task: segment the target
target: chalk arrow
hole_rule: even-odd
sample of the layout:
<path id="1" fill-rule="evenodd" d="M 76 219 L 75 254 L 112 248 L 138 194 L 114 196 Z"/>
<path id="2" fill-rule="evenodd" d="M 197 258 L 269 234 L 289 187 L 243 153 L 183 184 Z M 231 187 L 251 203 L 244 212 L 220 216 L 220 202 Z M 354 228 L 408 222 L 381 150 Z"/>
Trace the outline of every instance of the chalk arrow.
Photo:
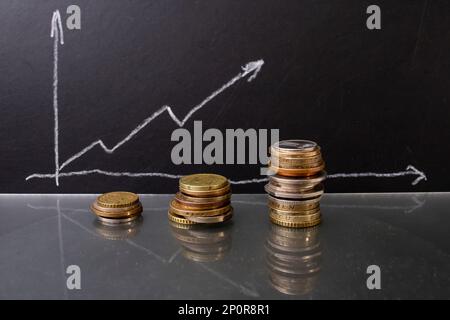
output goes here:
<path id="1" fill-rule="evenodd" d="M 366 177 L 387 178 L 391 178 L 409 175 L 418 176 L 411 184 L 416 185 L 422 180 L 427 180 L 425 173 L 419 170 L 412 165 L 408 165 L 405 171 L 385 173 L 368 172 L 362 173 L 341 173 L 331 174 L 326 177 L 329 178 L 351 178 Z"/>
<path id="2" fill-rule="evenodd" d="M 252 61 L 241 67 L 242 71 L 218 89 L 211 94 L 199 104 L 194 107 L 181 119 L 175 114 L 170 106 L 165 105 L 148 117 L 125 137 L 112 147 L 107 147 L 101 139 L 94 141 L 80 151 L 70 157 L 65 162 L 64 161 L 58 169 L 61 170 L 72 162 L 79 158 L 97 145 L 101 147 L 105 152 L 110 154 L 112 153 L 135 136 L 139 132 L 159 116 L 165 112 L 167 112 L 171 118 L 179 127 L 183 127 L 188 120 L 198 111 L 204 107 L 210 101 L 241 79 L 249 76 L 247 81 L 252 81 L 260 71 L 264 63 L 264 62 L 261 58 L 260 60 Z"/>
<path id="3" fill-rule="evenodd" d="M 415 175 L 419 176 L 412 182 L 412 185 L 416 185 L 422 180 L 426 181 L 427 179 L 425 173 L 419 170 L 413 166 L 412 165 L 408 165 L 408 166 L 406 169 L 407 172 L 410 172 L 411 175 Z"/>
<path id="4" fill-rule="evenodd" d="M 65 44 L 64 43 L 64 38 L 62 25 L 61 18 L 59 10 L 57 10 L 53 12 L 53 14 L 51 22 L 51 32 L 50 37 L 55 39 L 57 43 L 59 39 L 61 45 Z"/>
<path id="5" fill-rule="evenodd" d="M 58 9 L 53 14 L 51 22 L 51 28 L 50 37 L 54 39 L 53 50 L 53 98 L 54 120 L 54 151 L 55 173 L 55 182 L 58 187 L 59 185 L 59 173 L 60 169 L 59 158 L 59 126 L 58 103 L 58 41 L 62 46 L 64 43 L 64 38 L 60 14 Z"/>

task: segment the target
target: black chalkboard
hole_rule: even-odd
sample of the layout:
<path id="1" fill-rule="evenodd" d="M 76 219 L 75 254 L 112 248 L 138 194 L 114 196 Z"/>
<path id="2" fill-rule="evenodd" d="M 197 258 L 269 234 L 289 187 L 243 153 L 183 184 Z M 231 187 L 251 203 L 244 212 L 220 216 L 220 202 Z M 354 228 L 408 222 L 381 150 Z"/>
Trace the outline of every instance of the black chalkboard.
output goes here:
<path id="1" fill-rule="evenodd" d="M 301 138 L 317 141 L 321 146 L 330 176 L 326 183 L 327 192 L 449 191 L 448 149 L 450 114 L 450 3 L 446 1 L 377 1 L 381 14 L 381 29 L 369 30 L 366 25 L 368 1 L 354 0 L 259 0 L 249 1 L 205 0 L 155 0 L 149 1 L 79 0 L 75 3 L 81 10 L 81 29 L 70 30 L 66 25 L 70 1 L 21 1 L 5 0 L 0 2 L 0 109 L 1 165 L 0 193 L 94 193 L 115 190 L 129 190 L 142 193 L 174 193 L 177 189 L 177 180 L 169 177 L 136 177 L 136 173 L 179 175 L 197 172 L 218 172 L 235 181 L 262 178 L 259 164 L 174 165 L 171 160 L 171 151 L 177 143 L 171 140 L 171 134 L 179 125 L 174 118 L 181 120 L 197 105 L 206 103 L 181 125 L 192 132 L 195 121 L 202 121 L 203 129 L 280 129 L 280 139 Z M 263 182 L 233 185 L 233 192 L 263 192 Z M 57 97 L 58 159 L 55 163 L 55 97 Z M 61 30 L 56 19 L 53 25 L 57 34 L 51 37 L 52 18 L 56 9 L 61 13 Z M 154 120 L 132 133 L 143 121 L 166 106 Z M 221 92 L 205 102 L 208 97 L 222 88 Z M 58 187 L 54 176 L 58 164 Z M 55 84 L 55 63 L 58 67 Z"/>

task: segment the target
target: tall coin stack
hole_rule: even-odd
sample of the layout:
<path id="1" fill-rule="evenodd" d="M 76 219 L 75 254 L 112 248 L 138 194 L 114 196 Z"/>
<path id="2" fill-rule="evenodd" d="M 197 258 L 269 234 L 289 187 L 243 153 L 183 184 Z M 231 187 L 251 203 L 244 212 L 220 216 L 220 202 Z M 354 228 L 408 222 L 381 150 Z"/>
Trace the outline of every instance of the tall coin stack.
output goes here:
<path id="1" fill-rule="evenodd" d="M 230 184 L 227 178 L 220 175 L 212 174 L 193 174 L 181 178 L 179 182 L 179 191 L 171 202 L 169 208 L 168 217 L 170 221 L 180 224 L 190 225 L 197 224 L 211 224 L 224 222 L 232 218 L 233 210 L 230 204 L 231 194 Z"/>
<path id="2" fill-rule="evenodd" d="M 326 178 L 325 165 L 321 155 L 320 147 L 315 142 L 306 140 L 286 140 L 278 142 L 271 146 L 270 151 L 271 156 L 270 161 L 269 168 L 274 174 L 269 176 L 269 182 L 265 187 L 266 192 L 269 194 L 268 199 L 269 212 L 271 221 L 276 224 L 287 227 L 300 228 L 313 226 L 319 224 L 321 220 L 320 207 L 320 199 L 324 191 L 322 181 Z"/>

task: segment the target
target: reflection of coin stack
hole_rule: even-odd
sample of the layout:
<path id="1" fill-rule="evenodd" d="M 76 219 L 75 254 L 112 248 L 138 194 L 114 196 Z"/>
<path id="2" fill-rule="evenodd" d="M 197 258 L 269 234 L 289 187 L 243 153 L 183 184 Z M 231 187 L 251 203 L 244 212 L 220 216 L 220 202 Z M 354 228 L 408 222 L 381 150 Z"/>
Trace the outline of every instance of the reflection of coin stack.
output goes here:
<path id="1" fill-rule="evenodd" d="M 323 193 L 323 186 L 321 183 L 325 178 L 327 174 L 323 170 L 325 165 L 321 155 L 320 148 L 315 142 L 304 140 L 288 140 L 281 141 L 271 146 L 270 151 L 271 155 L 270 164 L 270 171 L 276 174 L 269 176 L 269 183 L 264 187 L 269 196 L 269 204 L 270 218 L 272 222 L 282 226 L 291 227 L 307 227 L 319 224 L 321 220 L 320 208 L 319 204 L 320 198 Z"/>
<path id="2" fill-rule="evenodd" d="M 197 262 L 209 262 L 221 260 L 230 249 L 231 247 L 231 232 L 230 225 L 218 225 L 212 228 L 206 228 L 200 225 L 183 225 L 178 223 L 170 222 L 173 236 L 178 240 L 183 248 L 183 255 L 188 259 Z"/>
<path id="3" fill-rule="evenodd" d="M 168 215 L 170 221 L 181 224 L 189 225 L 198 224 L 211 224 L 224 222 L 228 220 L 232 217 L 232 208 L 230 204 L 231 194 L 231 190 L 229 182 L 225 177 L 214 174 L 195 174 L 181 177 L 179 184 L 180 192 L 177 193 L 170 204 Z"/>
<path id="4" fill-rule="evenodd" d="M 272 225 L 271 230 L 266 243 L 267 259 L 267 264 L 269 268 L 271 284 L 279 291 L 285 294 L 294 295 L 303 295 L 311 292 L 316 283 L 320 269 L 321 259 L 321 252 L 320 243 L 318 235 L 318 228 L 294 229 L 283 227 L 276 225 Z"/>
<path id="5" fill-rule="evenodd" d="M 138 195 L 130 192 L 111 192 L 100 195 L 91 206 L 91 210 L 96 214 L 100 222 L 109 225 L 128 223 L 137 219 L 140 217 L 143 209 L 139 199 Z"/>
<path id="6" fill-rule="evenodd" d="M 94 226 L 97 233 L 104 238 L 110 240 L 125 240 L 134 237 L 139 231 L 140 227 L 142 223 L 142 219 L 138 219 L 131 221 L 114 225 L 102 223 L 101 221 L 95 221 Z"/>

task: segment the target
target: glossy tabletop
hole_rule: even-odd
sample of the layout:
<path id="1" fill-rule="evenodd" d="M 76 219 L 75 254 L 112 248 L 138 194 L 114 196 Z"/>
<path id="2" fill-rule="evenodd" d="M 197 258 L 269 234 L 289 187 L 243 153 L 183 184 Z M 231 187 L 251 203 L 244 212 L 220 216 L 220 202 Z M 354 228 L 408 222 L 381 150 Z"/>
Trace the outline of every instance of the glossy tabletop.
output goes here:
<path id="1" fill-rule="evenodd" d="M 96 195 L 0 195 L 0 299 L 105 299 L 110 298 L 143 299 L 383 299 L 450 298 L 450 194 L 325 194 L 321 202 L 323 222 L 320 226 L 307 229 L 288 229 L 272 225 L 269 221 L 265 195 L 233 195 L 232 202 L 235 214 L 231 222 L 221 226 L 196 228 L 180 228 L 167 222 L 167 210 L 171 195 L 141 195 L 144 211 L 142 221 L 125 226 L 110 227 L 99 224 L 88 208 Z M 373 264 L 380 268 L 381 290 L 369 290 L 367 286 L 367 268 Z M 67 268 L 72 265 L 79 266 L 81 290 L 67 288 Z"/>

